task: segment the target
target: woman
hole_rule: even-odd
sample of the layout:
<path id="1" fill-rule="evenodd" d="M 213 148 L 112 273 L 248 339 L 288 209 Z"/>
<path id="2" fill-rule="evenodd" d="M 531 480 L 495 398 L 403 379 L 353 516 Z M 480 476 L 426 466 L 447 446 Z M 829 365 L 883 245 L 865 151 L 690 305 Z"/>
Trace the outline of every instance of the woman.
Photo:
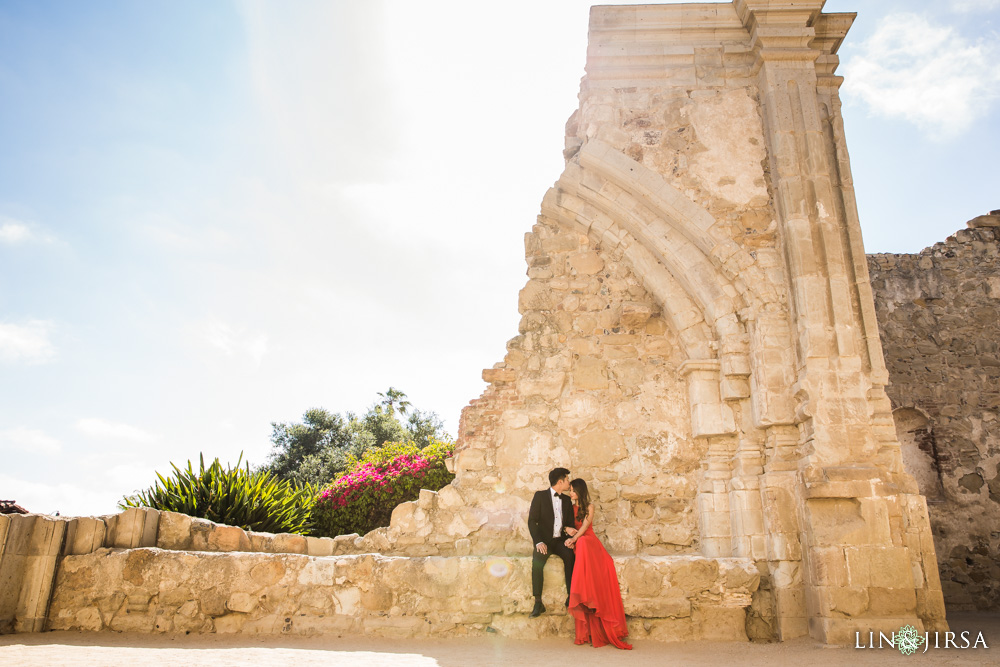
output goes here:
<path id="1" fill-rule="evenodd" d="M 613 560 L 593 531 L 594 507 L 590 501 L 588 487 L 584 480 L 578 478 L 571 481 L 569 493 L 573 501 L 578 532 L 566 542 L 566 546 L 574 548 L 576 552 L 569 603 L 569 610 L 576 620 L 576 644 L 591 643 L 595 648 L 610 643 L 621 649 L 632 649 L 632 645 L 621 640 L 628 635 L 623 604 Z"/>

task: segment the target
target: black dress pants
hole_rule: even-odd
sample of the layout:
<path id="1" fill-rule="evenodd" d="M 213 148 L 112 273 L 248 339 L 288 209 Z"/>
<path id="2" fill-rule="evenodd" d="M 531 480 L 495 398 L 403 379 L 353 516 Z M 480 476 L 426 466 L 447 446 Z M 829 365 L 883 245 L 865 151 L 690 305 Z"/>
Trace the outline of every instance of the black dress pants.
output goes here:
<path id="1" fill-rule="evenodd" d="M 541 554 L 538 550 L 536 545 L 533 550 L 532 573 L 532 590 L 535 597 L 541 597 L 543 586 L 543 568 L 549 556 L 554 554 L 562 559 L 564 565 L 567 596 L 570 592 L 575 556 L 574 551 L 565 545 L 566 537 L 559 537 L 545 541 L 548 554 Z"/>

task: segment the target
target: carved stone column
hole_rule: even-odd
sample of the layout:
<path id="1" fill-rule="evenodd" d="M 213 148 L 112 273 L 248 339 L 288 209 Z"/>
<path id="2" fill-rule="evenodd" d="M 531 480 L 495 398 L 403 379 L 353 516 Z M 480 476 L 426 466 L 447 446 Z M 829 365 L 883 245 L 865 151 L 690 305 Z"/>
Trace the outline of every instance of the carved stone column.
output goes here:
<path id="1" fill-rule="evenodd" d="M 886 376 L 873 316 L 874 312 L 839 118 L 835 53 L 854 16 L 847 14 L 822 15 L 823 0 L 735 0 L 734 5 L 751 37 L 771 171 L 779 236 L 786 260 L 796 367 L 794 386 L 798 435 L 795 481 L 790 485 L 790 471 L 775 441 L 776 467 L 787 471 L 766 473 L 762 493 L 770 529 L 770 561 L 788 563 L 790 592 L 801 577 L 809 632 L 814 638 L 833 643 L 849 642 L 855 631 L 894 630 L 904 623 L 924 624 L 931 630 L 942 626 L 933 602 L 918 609 L 918 598 L 933 600 L 940 595 L 933 581 L 913 574 L 937 566 L 933 554 L 913 550 L 927 521 L 911 498 L 915 489 L 897 464 L 898 445 L 885 423 L 884 387 Z M 782 639 L 802 630 L 788 619 L 798 600 L 784 605 L 778 600 Z M 789 530 L 797 522 L 799 544 L 789 541 Z M 792 573 L 790 563 L 802 558 L 802 573 Z"/>

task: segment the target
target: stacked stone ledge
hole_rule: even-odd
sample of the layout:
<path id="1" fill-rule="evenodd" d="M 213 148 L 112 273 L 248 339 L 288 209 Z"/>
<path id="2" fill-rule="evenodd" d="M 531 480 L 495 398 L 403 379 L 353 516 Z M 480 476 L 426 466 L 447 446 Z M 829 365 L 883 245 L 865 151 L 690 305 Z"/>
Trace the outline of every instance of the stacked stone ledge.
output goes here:
<path id="1" fill-rule="evenodd" d="M 0 571 L 4 576 L 0 606 L 0 632 L 58 630 L 326 635 L 362 634 L 393 637 L 458 636 L 498 633 L 507 637 L 532 638 L 572 633 L 572 623 L 567 615 L 550 616 L 538 621 L 527 618 L 533 602 L 529 591 L 531 558 L 511 556 L 399 557 L 359 552 L 365 539 L 352 535 L 332 539 L 250 532 L 170 512 L 132 508 L 118 515 L 69 519 L 35 515 L 0 517 Z M 760 579 L 754 565 L 744 559 L 707 559 L 699 556 L 616 558 L 633 636 L 669 641 L 692 639 L 745 640 L 745 610 Z M 551 567 L 544 599 L 556 609 L 564 595 L 557 584 L 561 579 Z"/>

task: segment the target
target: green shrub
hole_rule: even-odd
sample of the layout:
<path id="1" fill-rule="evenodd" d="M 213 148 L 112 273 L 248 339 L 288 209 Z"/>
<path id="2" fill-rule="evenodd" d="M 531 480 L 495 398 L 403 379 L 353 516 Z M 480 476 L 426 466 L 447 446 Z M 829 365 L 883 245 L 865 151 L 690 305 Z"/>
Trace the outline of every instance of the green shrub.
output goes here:
<path id="1" fill-rule="evenodd" d="M 448 472 L 443 461 L 453 454 L 454 444 L 433 441 L 421 450 L 414 442 L 387 443 L 382 447 L 368 452 L 360 459 L 352 459 L 347 470 L 335 478 L 316 500 L 313 512 L 316 534 L 329 537 L 352 533 L 364 534 L 375 528 L 388 525 L 393 510 L 399 503 L 417 499 L 421 489 L 438 490 L 453 480 L 455 475 Z"/>
<path id="2" fill-rule="evenodd" d="M 175 475 L 168 478 L 156 472 L 159 481 L 148 489 L 123 499 L 119 507 L 144 507 L 177 512 L 223 524 L 241 527 L 248 530 L 279 533 L 310 533 L 312 528 L 311 515 L 316 489 L 310 486 L 300 486 L 278 478 L 268 471 L 251 471 L 248 464 L 241 468 L 242 453 L 235 467 L 224 469 L 217 458 L 207 468 L 200 454 L 200 469 L 195 471 L 190 460 L 184 470 L 171 463 Z"/>

